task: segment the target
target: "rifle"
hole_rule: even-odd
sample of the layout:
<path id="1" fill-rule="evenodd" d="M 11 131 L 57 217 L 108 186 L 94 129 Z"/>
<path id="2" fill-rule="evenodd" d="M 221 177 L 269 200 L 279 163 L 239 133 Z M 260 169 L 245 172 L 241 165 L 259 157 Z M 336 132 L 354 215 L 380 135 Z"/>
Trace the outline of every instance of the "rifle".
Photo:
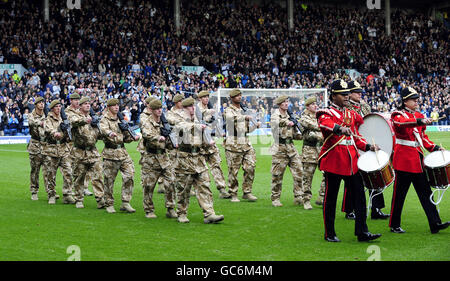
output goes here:
<path id="1" fill-rule="evenodd" d="M 298 122 L 294 116 L 293 112 L 288 108 L 287 112 L 289 116 L 289 121 L 291 121 L 295 124 L 294 125 L 300 134 L 302 134 L 302 130 L 301 126 Z"/>
<path id="2" fill-rule="evenodd" d="M 209 122 L 212 128 L 214 128 L 212 131 L 212 135 L 214 136 L 223 137 L 224 135 L 224 130 L 223 117 L 219 116 L 219 112 L 217 111 L 215 111 L 215 113 L 211 118 L 210 122 Z M 208 107 L 208 109 L 213 109 L 213 107 L 209 100 L 207 107 Z"/>
<path id="3" fill-rule="evenodd" d="M 90 109 L 90 115 L 92 119 L 91 124 L 91 126 L 100 130 L 99 122 L 100 122 L 98 115 L 93 111 L 92 106 Z"/>
<path id="4" fill-rule="evenodd" d="M 166 139 L 169 138 L 174 148 L 178 147 L 178 143 L 176 138 L 173 132 L 172 133 L 172 129 L 165 116 L 164 113 L 162 113 L 160 119 L 163 125 L 164 126 L 160 128 L 160 131 L 161 135 L 165 137 Z"/>
<path id="5" fill-rule="evenodd" d="M 119 119 L 120 123 L 119 124 L 119 128 L 120 128 L 122 132 L 127 131 L 131 135 L 133 139 L 135 139 L 137 135 L 135 132 L 135 131 L 138 127 L 137 125 L 133 126 L 130 127 L 128 123 L 124 119 L 123 114 L 120 112 L 118 112 L 117 115 Z"/>
<path id="6" fill-rule="evenodd" d="M 62 132 L 66 132 L 68 136 L 70 141 L 72 141 L 71 125 L 70 124 L 66 114 L 63 105 L 61 108 L 61 117 L 63 121 L 60 125 L 60 128 Z"/>
<path id="7" fill-rule="evenodd" d="M 205 140 L 208 144 L 211 144 L 213 140 L 212 141 L 211 133 L 212 133 L 211 131 L 204 120 L 203 121 L 203 116 L 201 111 L 197 103 L 195 103 L 195 109 L 194 111 L 197 118 L 201 124 L 206 125 L 206 127 L 203 132 L 203 136 Z"/>
<path id="8" fill-rule="evenodd" d="M 240 106 L 243 111 L 244 115 L 248 116 L 252 116 L 250 112 L 247 110 L 249 110 L 248 107 L 241 102 L 240 105 Z M 257 125 L 255 118 L 252 118 L 250 121 L 253 125 L 254 126 L 256 127 Z"/>

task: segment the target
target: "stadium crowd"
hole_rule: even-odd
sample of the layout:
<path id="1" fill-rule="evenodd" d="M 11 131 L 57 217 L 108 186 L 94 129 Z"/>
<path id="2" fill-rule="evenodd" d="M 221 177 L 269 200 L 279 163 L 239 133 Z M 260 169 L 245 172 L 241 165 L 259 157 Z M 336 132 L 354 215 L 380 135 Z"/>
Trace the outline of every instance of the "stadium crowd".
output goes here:
<path id="1" fill-rule="evenodd" d="M 28 134 L 28 114 L 32 111 L 34 98 L 43 95 L 48 105 L 55 96 L 68 103 L 68 97 L 75 92 L 90 97 L 95 111 L 100 112 L 104 109 L 106 100 L 112 97 L 120 98 L 121 108 L 129 122 L 138 123 L 145 98 L 151 95 L 162 99 L 164 108 L 171 108 L 174 94 L 181 92 L 187 96 L 202 90 L 216 91 L 220 87 L 235 88 L 326 88 L 337 74 L 350 80 L 344 69 L 353 69 L 360 73 L 359 81 L 365 90 L 363 97 L 375 112 L 393 111 L 403 85 L 413 86 L 421 94 L 421 111 L 440 125 L 450 124 L 449 93 L 450 82 L 449 67 L 449 30 L 445 24 L 447 19 L 432 20 L 421 11 L 394 10 L 392 16 L 392 36 L 386 36 L 383 11 L 318 5 L 305 5 L 295 2 L 294 29 L 288 30 L 286 9 L 271 2 L 259 7 L 242 1 L 181 1 L 181 28 L 177 34 L 174 21 L 172 1 L 102 1 L 84 0 L 81 9 L 68 10 L 65 1 L 51 1 L 49 21 L 44 21 L 41 7 L 30 1 L 2 2 L 0 63 L 19 63 L 29 70 L 22 78 L 16 73 L 0 72 L 0 134 Z M 199 74 L 183 72 L 181 65 L 203 66 L 208 70 Z M 262 102 L 261 111 L 271 112 L 271 103 Z M 300 103 L 295 110 L 300 113 L 303 107 Z"/>

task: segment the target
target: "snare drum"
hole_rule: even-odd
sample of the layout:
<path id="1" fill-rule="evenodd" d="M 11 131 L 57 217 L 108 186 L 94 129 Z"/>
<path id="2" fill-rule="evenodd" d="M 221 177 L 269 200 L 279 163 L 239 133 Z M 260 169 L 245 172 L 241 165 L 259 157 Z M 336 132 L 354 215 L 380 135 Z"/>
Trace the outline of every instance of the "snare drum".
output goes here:
<path id="1" fill-rule="evenodd" d="M 379 146 L 381 150 L 385 152 L 390 156 L 392 155 L 393 149 L 395 142 L 395 135 L 390 114 L 386 113 L 371 113 L 363 117 L 364 122 L 358 129 L 359 133 L 364 137 L 367 142 L 372 143 L 372 139 Z"/>
<path id="2" fill-rule="evenodd" d="M 395 174 L 390 161 L 390 155 L 382 150 L 376 151 L 378 152 L 369 151 L 360 156 L 357 164 L 363 179 L 365 185 L 368 189 L 379 190 L 383 190 L 391 184 L 392 184 L 395 178 Z"/>
<path id="3" fill-rule="evenodd" d="M 447 188 L 450 184 L 450 151 L 434 151 L 425 157 L 424 160 L 425 171 L 426 175 L 431 187 L 439 189 L 443 189 Z"/>

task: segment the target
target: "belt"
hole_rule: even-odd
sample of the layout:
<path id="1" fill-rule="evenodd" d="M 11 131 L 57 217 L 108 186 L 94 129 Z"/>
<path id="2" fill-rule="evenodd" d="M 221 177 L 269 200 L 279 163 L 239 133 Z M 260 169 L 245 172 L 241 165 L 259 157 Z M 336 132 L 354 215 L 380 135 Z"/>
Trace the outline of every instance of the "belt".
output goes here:
<path id="1" fill-rule="evenodd" d="M 419 147 L 420 145 L 417 141 L 413 141 L 400 139 L 396 139 L 396 144 L 398 144 L 406 146 L 415 147 Z"/>
<path id="2" fill-rule="evenodd" d="M 313 141 L 303 140 L 303 144 L 307 146 L 316 147 L 318 142 L 319 141 Z"/>
<path id="3" fill-rule="evenodd" d="M 165 154 L 166 150 L 167 149 L 153 148 L 146 148 L 146 150 L 148 153 L 157 154 Z"/>
<path id="4" fill-rule="evenodd" d="M 200 147 L 188 146 L 182 145 L 184 146 L 179 146 L 178 150 L 184 152 L 189 153 L 196 153 L 200 152 Z"/>
<path id="5" fill-rule="evenodd" d="M 339 142 L 339 145 L 346 145 L 344 146 L 354 145 L 354 141 L 352 140 L 341 140 L 343 141 Z"/>
<path id="6" fill-rule="evenodd" d="M 109 143 L 105 143 L 105 148 L 114 149 L 119 149 L 124 147 L 124 146 L 123 142 L 122 144 L 115 144 Z"/>
<path id="7" fill-rule="evenodd" d="M 96 145 L 92 146 L 87 146 L 79 144 L 74 143 L 74 147 L 79 148 L 77 149 L 88 150 L 90 151 L 97 147 L 94 146 Z"/>
<path id="8" fill-rule="evenodd" d="M 60 140 L 56 141 L 51 139 L 47 139 L 46 142 L 49 144 L 64 144 L 67 142 L 65 141 L 58 141 Z"/>
<path id="9" fill-rule="evenodd" d="M 284 138 L 286 139 L 280 138 L 279 141 L 280 144 L 289 144 L 293 143 L 293 139 L 291 138 Z"/>
<path id="10" fill-rule="evenodd" d="M 31 136 L 31 139 L 38 141 L 40 141 L 40 138 L 38 137 Z"/>

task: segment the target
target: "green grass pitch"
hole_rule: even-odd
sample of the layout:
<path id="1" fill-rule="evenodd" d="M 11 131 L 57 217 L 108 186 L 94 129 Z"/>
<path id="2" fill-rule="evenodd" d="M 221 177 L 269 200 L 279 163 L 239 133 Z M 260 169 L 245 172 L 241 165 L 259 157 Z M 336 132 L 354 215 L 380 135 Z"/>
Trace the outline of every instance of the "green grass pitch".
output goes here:
<path id="1" fill-rule="evenodd" d="M 292 178 L 289 169 L 285 173 L 281 200 L 284 206 L 280 208 L 272 208 L 270 199 L 271 187 L 271 156 L 260 154 L 269 144 L 263 138 L 253 142 L 257 152 L 257 164 L 253 192 L 260 199 L 256 202 L 232 203 L 219 197 L 217 189 L 212 185 L 216 213 L 225 215 L 225 221 L 216 225 L 207 225 L 203 223 L 202 213 L 196 199 L 192 197 L 188 216 L 191 222 L 187 224 L 179 224 L 176 220 L 165 218 L 164 197 L 155 191 L 155 200 L 157 219 L 145 219 L 143 210 L 140 177 L 139 154 L 136 150 L 136 142 L 126 146 L 134 161 L 136 169 L 133 198 L 131 204 L 137 211 L 133 214 L 122 213 L 118 210 L 120 203 L 121 175 L 117 178 L 114 192 L 117 214 L 109 214 L 104 210 L 98 210 L 93 196 L 85 198 L 85 209 L 76 209 L 74 205 L 63 205 L 60 199 L 55 206 L 48 205 L 42 178 L 38 201 L 31 201 L 29 187 L 29 161 L 25 145 L 0 145 L 1 176 L 0 181 L 0 260 L 35 261 L 62 261 L 74 258 L 72 249 L 76 248 L 82 261 L 244 261 L 364 261 L 374 259 L 385 261 L 450 261 L 450 228 L 432 236 L 429 230 L 425 214 L 413 188 L 409 190 L 402 217 L 402 227 L 408 232 L 402 235 L 390 233 L 387 221 L 367 220 L 370 232 L 384 234 L 381 238 L 371 243 L 359 243 L 353 234 L 354 222 L 345 219 L 340 209 L 343 191 L 342 186 L 338 199 L 336 222 L 336 232 L 342 243 L 326 243 L 323 238 L 323 227 L 322 208 L 313 204 L 314 210 L 305 210 L 301 207 L 293 205 Z M 445 194 L 439 206 L 442 221 L 450 221 L 450 194 Z M 433 141 L 450 149 L 450 132 L 428 133 Z M 322 175 L 317 169 L 314 181 L 312 202 L 316 200 Z M 384 193 L 387 208 L 382 210 L 389 213 L 393 189 L 391 185 Z M 223 148 L 219 145 L 222 155 L 222 167 L 227 178 L 227 171 Z M 62 177 L 59 171 L 57 177 L 57 192 L 61 194 Z M 99 150 L 103 149 L 103 144 L 98 143 Z M 296 145 L 301 151 L 301 141 Z M 243 179 L 240 171 L 240 184 Z M 243 195 L 240 188 L 239 196 Z"/>

